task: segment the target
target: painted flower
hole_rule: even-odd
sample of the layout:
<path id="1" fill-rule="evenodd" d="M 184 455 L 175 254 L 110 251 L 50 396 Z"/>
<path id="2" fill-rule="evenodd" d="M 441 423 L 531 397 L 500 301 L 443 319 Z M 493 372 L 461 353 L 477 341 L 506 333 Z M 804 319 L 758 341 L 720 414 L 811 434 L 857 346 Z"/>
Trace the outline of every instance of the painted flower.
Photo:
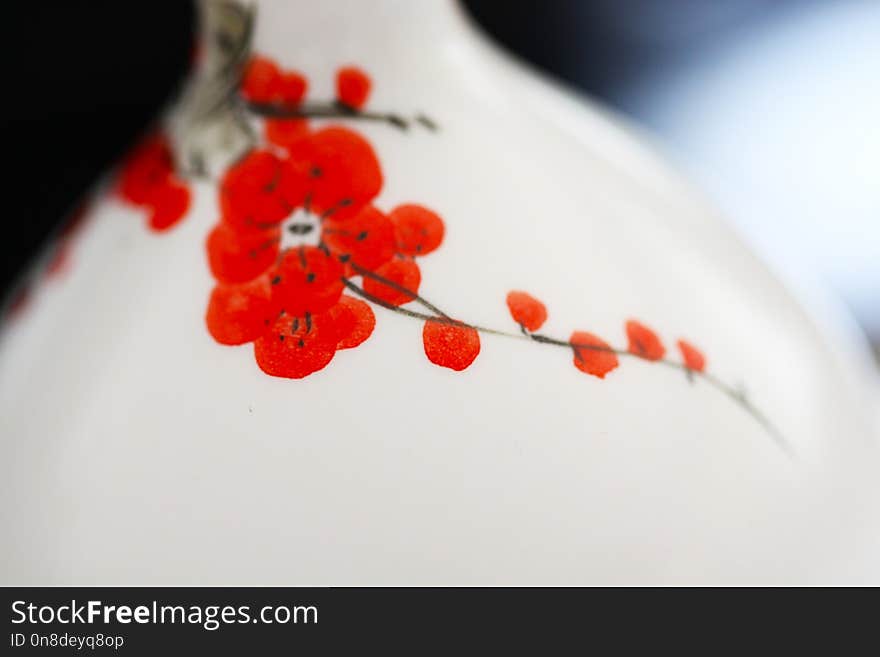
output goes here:
<path id="1" fill-rule="evenodd" d="M 703 353 L 696 347 L 687 341 L 681 339 L 677 341 L 677 345 L 682 356 L 684 366 L 689 370 L 696 372 L 704 372 L 706 365 L 706 359 Z"/>
<path id="2" fill-rule="evenodd" d="M 506 300 L 509 311 L 514 320 L 525 330 L 533 332 L 539 330 L 546 320 L 548 315 L 545 305 L 539 300 L 527 293 L 522 291 L 512 291 L 508 293 Z"/>
<path id="3" fill-rule="evenodd" d="M 573 350 L 573 362 L 575 367 L 583 372 L 603 379 L 607 374 L 618 367 L 619 363 L 618 357 L 611 345 L 592 333 L 580 331 L 576 331 L 571 334 L 569 341 Z"/>
<path id="4" fill-rule="evenodd" d="M 450 320 L 439 319 L 426 321 L 423 330 L 423 343 L 426 356 L 434 364 L 457 371 L 463 370 L 470 366 L 480 353 L 481 345 L 478 331 L 474 328 L 467 325 Z"/>
<path id="5" fill-rule="evenodd" d="M 118 183 L 118 191 L 121 197 L 130 203 L 146 208 L 149 212 L 148 217 L 148 226 L 155 231 L 163 231 L 171 228 L 181 220 L 189 208 L 191 196 L 188 186 L 175 174 L 172 151 L 168 142 L 164 136 L 157 134 L 145 139 L 133 149 L 123 162 Z"/>
<path id="6" fill-rule="evenodd" d="M 337 73 L 336 82 L 337 99 L 341 104 L 354 109 L 360 109 L 365 105 L 369 97 L 372 85 L 370 78 L 365 72 L 358 68 L 353 66 L 349 66 L 340 69 Z"/>
<path id="7" fill-rule="evenodd" d="M 294 70 L 284 70 L 274 61 L 264 56 L 256 55 L 251 58 L 245 68 L 240 88 L 241 95 L 247 100 L 254 103 L 282 105 L 288 107 L 297 107 L 304 100 L 308 87 L 308 82 L 305 76 Z M 301 118 L 271 118 L 264 121 L 264 136 L 268 142 L 282 148 L 287 148 L 308 135 L 309 129 L 308 121 Z"/>
<path id="8" fill-rule="evenodd" d="M 660 360 L 664 357 L 666 350 L 659 337 L 653 330 L 641 323 L 635 320 L 630 320 L 626 322 L 625 328 L 628 340 L 628 351 L 633 354 L 642 358 L 653 361 Z"/>
<path id="9" fill-rule="evenodd" d="M 371 203 L 382 187 L 382 173 L 373 149 L 361 136 L 347 128 L 332 126 L 313 131 L 285 152 L 255 149 L 226 172 L 220 186 L 221 219 L 207 237 L 208 264 L 217 283 L 210 297 L 206 318 L 211 335 L 222 344 L 254 343 L 256 360 L 265 373 L 299 379 L 328 365 L 336 351 L 357 346 L 368 338 L 376 321 L 369 304 L 343 293 L 346 280 L 363 276 L 363 289 L 376 300 L 393 307 L 414 299 L 421 277 L 412 252 L 425 253 L 437 248 L 442 238 L 442 219 L 421 206 L 400 206 L 388 216 Z"/>

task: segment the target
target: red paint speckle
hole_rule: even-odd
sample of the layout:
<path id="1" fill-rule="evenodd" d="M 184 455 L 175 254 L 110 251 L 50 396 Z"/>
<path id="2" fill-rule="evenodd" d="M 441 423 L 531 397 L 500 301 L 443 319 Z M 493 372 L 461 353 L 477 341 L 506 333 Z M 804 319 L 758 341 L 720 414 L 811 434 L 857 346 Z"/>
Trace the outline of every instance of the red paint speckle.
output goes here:
<path id="1" fill-rule="evenodd" d="M 547 318 L 547 311 L 545 306 L 542 302 L 525 292 L 519 291 L 511 291 L 507 296 L 506 301 L 511 315 L 515 321 L 529 331 L 536 331 L 543 325 Z"/>
<path id="2" fill-rule="evenodd" d="M 339 101 L 345 105 L 355 109 L 360 109 L 364 106 L 368 99 L 371 88 L 371 82 L 369 77 L 361 69 L 354 67 L 344 67 L 337 72 L 336 81 L 337 97 Z"/>
<path id="3" fill-rule="evenodd" d="M 587 332 L 576 331 L 571 334 L 569 342 L 571 343 L 574 353 L 573 362 L 576 368 L 588 374 L 604 379 L 606 374 L 618 367 L 619 361 L 617 355 L 611 350 L 611 346 L 599 337 Z"/>
<path id="4" fill-rule="evenodd" d="M 444 234 L 444 224 L 441 218 L 434 212 L 422 206 L 414 204 L 407 204 L 396 207 L 389 215 L 394 227 L 396 246 L 399 253 L 414 256 L 425 255 L 435 250 L 441 244 Z"/>
<path id="5" fill-rule="evenodd" d="M 646 326 L 634 320 L 630 320 L 626 322 L 626 332 L 628 340 L 628 351 L 633 354 L 645 359 L 654 361 L 662 359 L 666 351 L 660 339 L 655 332 Z"/>
<path id="6" fill-rule="evenodd" d="M 465 370 L 473 362 L 480 352 L 480 340 L 478 332 L 470 327 L 437 320 L 427 320 L 423 329 L 423 341 L 425 353 L 429 360 L 434 364 L 457 371 Z"/>
<path id="7" fill-rule="evenodd" d="M 701 351 L 688 342 L 681 339 L 677 341 L 677 345 L 682 355 L 684 364 L 689 369 L 698 372 L 704 372 L 706 365 L 706 361 L 705 357 Z"/>
<path id="8" fill-rule="evenodd" d="M 418 266 L 413 260 L 397 258 L 378 268 L 374 273 L 389 283 L 369 277 L 364 277 L 363 288 L 367 293 L 393 306 L 398 306 L 413 300 L 418 291 L 421 280 L 421 274 Z"/>

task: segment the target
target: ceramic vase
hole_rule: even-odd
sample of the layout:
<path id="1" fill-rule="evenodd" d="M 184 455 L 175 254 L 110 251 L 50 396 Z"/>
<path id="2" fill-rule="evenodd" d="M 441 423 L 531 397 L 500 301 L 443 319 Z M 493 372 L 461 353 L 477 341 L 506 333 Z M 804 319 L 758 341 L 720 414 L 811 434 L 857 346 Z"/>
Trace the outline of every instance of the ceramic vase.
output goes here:
<path id="1" fill-rule="evenodd" d="M 29 277 L 27 303 L 8 307 L 0 347 L 2 520 L 8 533 L 0 552 L 5 584 L 415 584 L 832 583 L 878 581 L 880 573 L 877 436 L 871 407 L 876 390 L 856 340 L 814 319 L 713 211 L 616 116 L 540 77 L 487 42 L 453 2 L 331 1 L 320 2 L 202 3 L 197 69 L 182 97 L 90 196 L 86 206 Z"/>

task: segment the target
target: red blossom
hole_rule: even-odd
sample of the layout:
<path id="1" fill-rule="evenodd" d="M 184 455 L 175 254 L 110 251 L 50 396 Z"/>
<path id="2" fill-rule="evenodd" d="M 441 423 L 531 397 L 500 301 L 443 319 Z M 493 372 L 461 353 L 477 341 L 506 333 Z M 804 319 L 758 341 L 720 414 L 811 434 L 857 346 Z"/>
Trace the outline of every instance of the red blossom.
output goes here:
<path id="1" fill-rule="evenodd" d="M 336 80 L 337 98 L 342 104 L 355 109 L 359 109 L 363 107 L 367 101 L 371 87 L 371 82 L 369 77 L 361 69 L 354 67 L 343 67 L 337 73 Z"/>
<path id="2" fill-rule="evenodd" d="M 626 324 L 626 331 L 628 339 L 628 351 L 633 354 L 645 359 L 654 361 L 662 359 L 666 351 L 660 339 L 655 332 L 646 326 L 634 320 L 629 320 Z"/>
<path id="3" fill-rule="evenodd" d="M 516 322 L 529 331 L 536 331 L 543 325 L 547 318 L 547 311 L 545 306 L 542 302 L 525 292 L 519 291 L 511 291 L 507 296 L 506 301 L 511 315 Z"/>
<path id="4" fill-rule="evenodd" d="M 375 275 L 383 280 L 372 277 L 365 277 L 363 287 L 366 292 L 390 305 L 398 306 L 412 301 L 417 293 L 421 280 L 421 274 L 418 266 L 413 260 L 400 258 L 396 258 L 376 269 Z"/>
<path id="5" fill-rule="evenodd" d="M 166 184 L 157 189 L 150 207 L 151 211 L 148 219 L 149 226 L 156 231 L 163 231 L 173 226 L 183 217 L 190 205 L 190 192 L 187 186 L 177 180 L 171 180 Z"/>
<path id="6" fill-rule="evenodd" d="M 588 374 L 604 379 L 606 374 L 618 367 L 619 363 L 618 357 L 609 344 L 597 336 L 587 332 L 576 331 L 571 334 L 570 339 L 574 354 L 573 363 L 580 370 Z"/>
<path id="7" fill-rule="evenodd" d="M 257 103 L 273 103 L 291 107 L 299 106 L 306 94 L 308 84 L 307 79 L 297 71 L 283 70 L 272 60 L 263 56 L 253 56 L 247 65 L 241 84 L 241 93 L 247 100 Z M 305 119 L 291 118 L 271 118 L 264 121 L 264 135 L 267 141 L 282 148 L 288 148 L 308 134 L 308 123 Z"/>
<path id="8" fill-rule="evenodd" d="M 133 149 L 123 162 L 119 178 L 118 190 L 121 197 L 133 204 L 146 208 L 149 212 L 148 221 L 150 228 L 156 231 L 163 231 L 173 226 L 187 213 L 191 199 L 191 194 L 187 185 L 175 175 L 173 157 L 170 146 L 166 138 L 161 135 L 154 135 L 145 139 Z"/>
<path id="9" fill-rule="evenodd" d="M 307 79 L 297 71 L 281 69 L 276 62 L 264 56 L 256 55 L 251 58 L 245 68 L 240 89 L 241 93 L 247 100 L 257 103 L 276 103 L 293 106 L 301 102 L 307 92 Z"/>
<path id="10" fill-rule="evenodd" d="M 294 106 L 299 104 L 305 96 L 308 84 L 306 78 L 298 72 L 294 71 L 285 71 L 280 76 L 275 83 L 273 91 L 275 96 L 275 99 L 288 106 Z"/>
<path id="11" fill-rule="evenodd" d="M 245 68 L 241 85 L 241 94 L 247 99 L 254 102 L 272 102 L 281 75 L 281 71 L 279 67 L 274 61 L 267 57 L 256 55 L 251 57 Z"/>
<path id="12" fill-rule="evenodd" d="M 433 251 L 441 244 L 444 234 L 444 225 L 442 219 L 434 212 L 422 206 L 414 204 L 407 204 L 396 207 L 389 216 L 393 224 L 397 249 L 401 253 L 413 256 L 425 255 Z"/>
<path id="13" fill-rule="evenodd" d="M 702 352 L 690 343 L 681 339 L 677 341 L 677 345 L 682 355 L 685 367 L 692 371 L 701 372 L 705 371 L 706 359 Z"/>
<path id="14" fill-rule="evenodd" d="M 438 319 L 426 321 L 423 330 L 423 341 L 425 353 L 431 363 L 457 371 L 464 370 L 473 362 L 480 352 L 480 339 L 477 330 L 471 327 Z"/>

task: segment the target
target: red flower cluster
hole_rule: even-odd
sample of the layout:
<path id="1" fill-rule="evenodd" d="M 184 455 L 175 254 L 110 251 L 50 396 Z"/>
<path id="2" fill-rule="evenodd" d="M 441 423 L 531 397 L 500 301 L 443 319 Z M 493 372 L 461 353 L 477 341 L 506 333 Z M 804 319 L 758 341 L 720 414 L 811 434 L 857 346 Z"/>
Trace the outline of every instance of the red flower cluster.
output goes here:
<path id="1" fill-rule="evenodd" d="M 364 293 L 378 303 L 394 307 L 414 300 L 422 277 L 414 258 L 436 250 L 443 238 L 443 222 L 434 212 L 417 205 L 403 205 L 386 214 L 372 204 L 384 184 L 379 162 L 370 144 L 356 132 L 336 125 L 313 130 L 304 119 L 295 119 L 296 131 L 283 126 L 267 129 L 266 136 L 277 149 L 254 149 L 225 173 L 220 188 L 221 219 L 206 239 L 209 264 L 217 283 L 210 297 L 206 318 L 209 331 L 218 342 L 231 345 L 254 342 L 256 360 L 265 373 L 299 379 L 325 367 L 338 350 L 355 347 L 368 338 L 376 322 L 368 303 L 344 294 L 345 282 L 361 277 Z M 258 57 L 248 67 L 241 93 L 254 102 L 298 102 L 306 86 L 291 83 L 293 73 L 284 73 L 269 61 Z M 284 140 L 275 138 L 283 127 Z"/>
<path id="2" fill-rule="evenodd" d="M 149 209 L 148 224 L 153 231 L 163 231 L 170 228 L 182 219 L 189 207 L 191 199 L 190 191 L 187 185 L 175 175 L 172 152 L 169 143 L 164 136 L 157 134 L 146 138 L 132 150 L 123 163 L 118 186 L 119 195 L 130 203 Z"/>
<path id="3" fill-rule="evenodd" d="M 307 79 L 298 71 L 282 69 L 275 61 L 263 56 L 253 56 L 245 69 L 240 90 L 243 97 L 252 103 L 281 105 L 292 110 L 299 107 L 305 97 L 308 87 Z M 337 102 L 353 110 L 361 109 L 367 102 L 372 84 L 370 78 L 362 71 L 355 67 L 345 67 L 338 71 L 336 77 Z M 264 121 L 264 136 L 267 142 L 283 148 L 288 148 L 308 134 L 307 120 L 301 118 L 271 118 Z"/>

